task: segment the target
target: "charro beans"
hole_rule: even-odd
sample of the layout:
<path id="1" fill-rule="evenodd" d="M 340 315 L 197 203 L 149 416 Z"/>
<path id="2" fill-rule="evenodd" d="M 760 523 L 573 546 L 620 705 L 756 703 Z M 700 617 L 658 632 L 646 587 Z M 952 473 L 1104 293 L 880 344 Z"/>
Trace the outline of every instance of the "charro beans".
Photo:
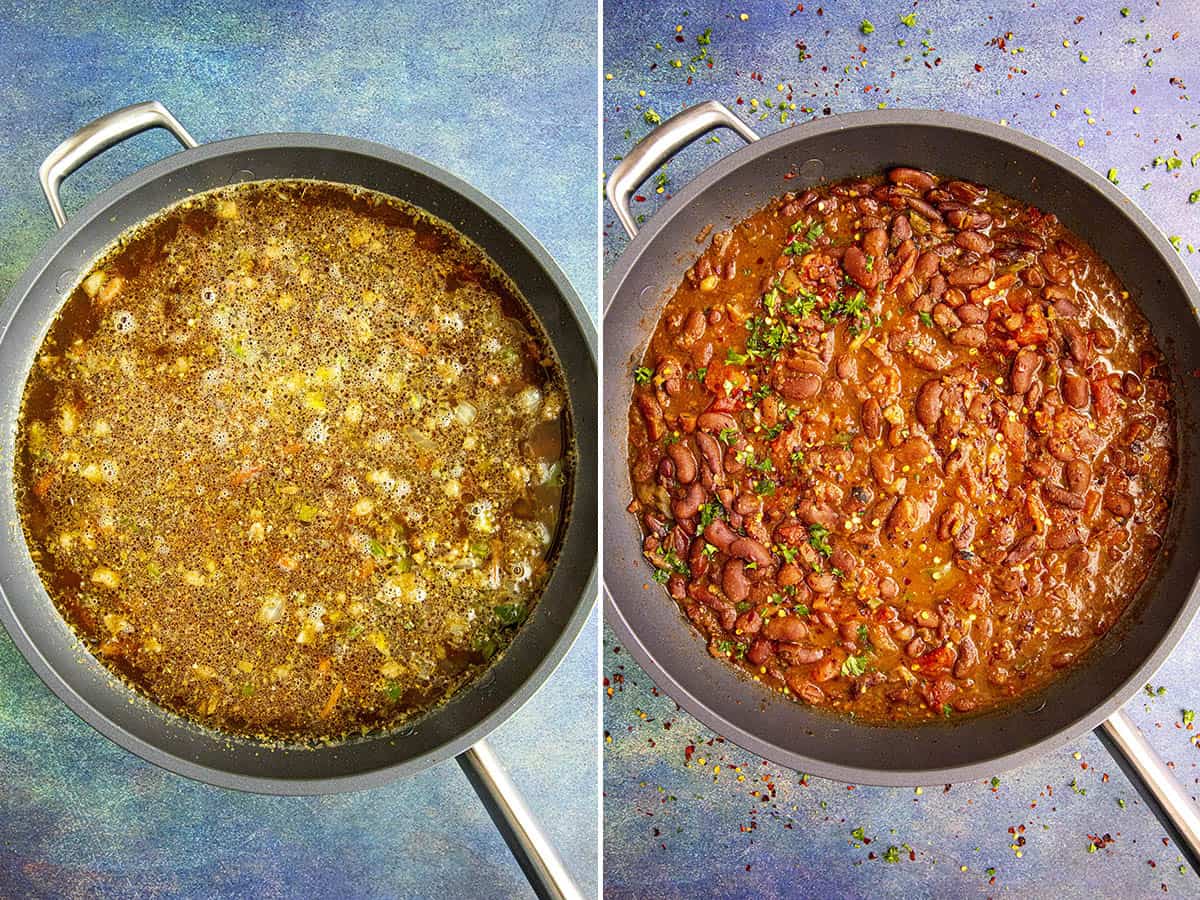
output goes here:
<path id="1" fill-rule="evenodd" d="M 1169 375 L 1147 326 L 1105 264 L 1054 217 L 963 179 L 945 181 L 917 168 L 897 168 L 873 179 L 823 186 L 781 198 L 746 221 L 715 235 L 668 306 L 644 359 L 629 422 L 634 504 L 657 576 L 718 655 L 800 702 L 830 706 L 870 719 L 903 720 L 985 710 L 1047 683 L 1115 622 L 1162 539 L 1174 469 Z"/>

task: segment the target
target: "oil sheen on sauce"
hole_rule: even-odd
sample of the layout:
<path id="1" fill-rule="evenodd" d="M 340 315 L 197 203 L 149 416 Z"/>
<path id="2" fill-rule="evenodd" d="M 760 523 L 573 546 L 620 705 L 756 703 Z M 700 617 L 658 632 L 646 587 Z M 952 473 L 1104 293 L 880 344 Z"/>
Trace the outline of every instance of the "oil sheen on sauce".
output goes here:
<path id="1" fill-rule="evenodd" d="M 157 704 L 222 731 L 274 740 L 329 740 L 399 725 L 437 705 L 476 677 L 509 643 L 534 606 L 553 563 L 572 470 L 569 412 L 562 373 L 548 341 L 514 286 L 476 245 L 416 207 L 377 193 L 327 182 L 279 180 L 243 184 L 190 197 L 129 232 L 101 257 L 72 293 L 42 343 L 27 382 L 18 436 L 16 491 L 27 543 L 51 598 L 85 644 L 104 664 Z"/>

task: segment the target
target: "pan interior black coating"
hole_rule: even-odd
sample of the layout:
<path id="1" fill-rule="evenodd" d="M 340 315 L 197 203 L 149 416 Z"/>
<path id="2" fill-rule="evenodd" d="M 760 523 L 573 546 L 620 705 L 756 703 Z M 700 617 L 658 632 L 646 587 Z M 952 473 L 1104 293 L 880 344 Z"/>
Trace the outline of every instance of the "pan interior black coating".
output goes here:
<path id="1" fill-rule="evenodd" d="M 594 598 L 597 436 L 595 432 L 596 380 L 593 331 L 577 296 L 543 248 L 507 213 L 466 184 L 415 158 L 366 141 L 319 135 L 262 135 L 210 144 L 175 155 L 135 174 L 101 194 L 54 236 L 19 281 L 0 310 L 0 403 L 5 425 L 0 437 L 0 516 L 9 532 L 0 553 L 0 614 L 15 643 L 44 681 L 85 720 L 126 748 L 165 768 L 221 786 L 273 793 L 304 794 L 366 788 L 457 754 L 490 732 L 529 698 L 562 658 L 588 615 Z M 571 515 L 555 569 L 535 612 L 500 661 L 449 703 L 400 732 L 330 746 L 275 749 L 208 731 L 136 697 L 86 652 L 54 608 L 35 571 L 20 531 L 11 484 L 14 435 L 24 379 L 40 340 L 69 289 L 98 253 L 122 232 L 188 194 L 238 182 L 273 178 L 310 178 L 362 186 L 404 199 L 448 222 L 481 247 L 512 278 L 541 321 L 568 375 L 578 457 Z"/>
<path id="2" fill-rule="evenodd" d="M 659 685 L 706 724 L 755 753 L 804 771 L 848 781 L 878 784 L 917 784 L 970 779 L 1015 766 L 1095 726 L 1144 684 L 1185 630 L 1196 605 L 1197 556 L 1182 546 L 1182 538 L 1200 532 L 1200 498 L 1197 494 L 1197 416 L 1200 406 L 1200 328 L 1193 311 L 1197 290 L 1166 240 L 1126 197 L 1075 160 L 1019 133 L 967 117 L 920 111 L 851 114 L 778 132 L 728 157 L 702 173 L 645 226 L 606 279 L 604 435 L 606 620 Z M 1005 709 L 959 722 L 905 728 L 869 726 L 776 697 L 709 656 L 700 638 L 658 586 L 649 581 L 636 523 L 628 513 L 627 418 L 633 359 L 640 358 L 660 312 L 686 269 L 703 248 L 695 239 L 705 225 L 724 228 L 762 207 L 771 197 L 816 183 L 880 171 L 894 165 L 913 166 L 982 183 L 1053 213 L 1097 250 L 1131 291 L 1165 353 L 1173 376 L 1179 428 L 1179 477 L 1164 553 L 1120 623 L 1077 665 L 1047 689 Z"/>

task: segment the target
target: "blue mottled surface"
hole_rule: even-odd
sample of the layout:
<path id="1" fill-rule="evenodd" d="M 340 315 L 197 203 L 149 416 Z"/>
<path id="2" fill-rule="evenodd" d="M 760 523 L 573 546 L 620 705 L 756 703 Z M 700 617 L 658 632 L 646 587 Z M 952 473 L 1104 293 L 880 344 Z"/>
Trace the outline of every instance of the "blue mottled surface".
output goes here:
<path id="1" fill-rule="evenodd" d="M 1200 208 L 1187 202 L 1200 183 L 1198 112 L 1190 91 L 1198 87 L 1196 4 L 1174 2 L 1057 3 L 823 3 L 739 3 L 645 4 L 629 0 L 608 0 L 605 20 L 604 160 L 607 167 L 650 128 L 644 117 L 648 108 L 666 117 L 684 106 L 713 97 L 732 106 L 761 133 L 824 115 L 878 106 L 943 108 L 1006 123 L 1069 151 L 1103 174 L 1114 168 L 1121 187 L 1169 235 L 1177 235 L 1191 272 L 1200 274 L 1200 259 L 1186 245 L 1200 240 Z M 723 743 L 658 692 L 608 633 L 602 666 L 613 693 L 605 702 L 605 885 L 609 897 L 688 897 L 711 893 L 727 897 L 1136 897 L 1200 895 L 1198 875 L 1178 870 L 1182 859 L 1097 739 L 1087 734 L 1074 746 L 990 782 L 907 789 L 862 788 L 800 776 Z M 1153 681 L 1165 694 L 1141 695 L 1126 707 L 1179 778 L 1196 794 L 1200 752 L 1181 722 L 1182 709 L 1199 706 L 1200 625 L 1195 626 Z M 691 147 L 668 166 L 665 195 L 740 142 L 723 136 L 724 144 Z M 610 209 L 604 213 L 606 267 L 626 244 Z M 636 212 L 650 216 L 661 199 L 650 183 Z M 712 28 L 709 59 L 693 63 L 699 35 Z M 1153 160 L 1174 155 L 1182 160 L 1174 169 Z M 796 104 L 781 124 L 779 101 Z M 910 11 L 917 13 L 914 28 L 899 22 Z M 864 17 L 876 27 L 870 36 L 859 30 Z M 883 861 L 889 846 L 897 847 L 895 864 Z"/>
<path id="2" fill-rule="evenodd" d="M 35 179 L 36 165 L 57 142 L 86 121 L 130 102 L 158 98 L 202 141 L 262 131 L 326 131 L 368 138 L 413 152 L 463 177 L 514 213 L 551 251 L 595 313 L 595 7 L 591 2 L 494 4 L 250 3 L 14 3 L 0 1 L 0 291 L 5 293 L 53 228 Z M 530 895 L 521 874 L 454 762 L 371 792 L 315 799 L 263 798 L 208 788 L 150 767 L 99 737 L 52 697 L 0 632 L 0 896 L 508 897 Z M 590 895 L 596 892 L 595 657 L 599 628 L 594 615 L 568 658 L 533 700 L 495 734 L 496 748 Z M 172 139 L 158 131 L 116 148 L 69 180 L 64 193 L 68 210 L 113 181 L 175 148 Z"/>

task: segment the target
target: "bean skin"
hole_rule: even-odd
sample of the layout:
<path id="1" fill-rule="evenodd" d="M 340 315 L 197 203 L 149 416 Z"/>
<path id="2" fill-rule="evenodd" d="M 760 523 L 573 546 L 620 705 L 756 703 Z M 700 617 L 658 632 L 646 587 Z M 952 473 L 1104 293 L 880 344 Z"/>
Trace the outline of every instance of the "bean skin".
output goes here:
<path id="1" fill-rule="evenodd" d="M 1042 487 L 1045 498 L 1052 504 L 1074 510 L 1080 510 L 1084 508 L 1084 497 L 1077 493 L 1052 485 L 1047 484 Z"/>
<path id="2" fill-rule="evenodd" d="M 694 455 L 688 446 L 681 442 L 677 442 L 668 446 L 667 451 L 671 459 L 674 463 L 676 479 L 682 484 L 689 484 L 695 480 L 697 473 L 697 463 Z"/>
<path id="3" fill-rule="evenodd" d="M 737 423 L 733 416 L 727 413 L 709 411 L 699 415 L 696 421 L 698 429 L 712 433 L 718 433 L 722 431 L 737 428 Z"/>
<path id="4" fill-rule="evenodd" d="M 1087 407 L 1090 396 L 1090 387 L 1086 379 L 1077 373 L 1069 372 L 1063 375 L 1060 385 L 1063 398 L 1072 408 L 1083 409 Z"/>
<path id="5" fill-rule="evenodd" d="M 744 601 L 750 594 L 750 585 L 744 571 L 744 563 L 742 559 L 732 558 L 725 563 L 722 574 L 722 588 L 726 596 L 732 601 L 736 603 Z"/>
<path id="6" fill-rule="evenodd" d="M 924 383 L 918 392 L 915 407 L 917 419 L 926 429 L 931 431 L 935 429 L 942 415 L 944 387 L 939 379 L 930 379 Z"/>
<path id="7" fill-rule="evenodd" d="M 865 436 L 870 440 L 875 441 L 879 439 L 882 434 L 883 423 L 881 406 L 878 401 L 873 398 L 868 398 L 863 404 L 861 414 L 862 425 Z"/>
<path id="8" fill-rule="evenodd" d="M 1041 366 L 1042 360 L 1036 351 L 1027 348 L 1023 348 L 1017 352 L 1013 362 L 1010 378 L 1013 393 L 1022 395 L 1028 392 L 1034 378 Z"/>
<path id="9" fill-rule="evenodd" d="M 946 277 L 950 285 L 956 287 L 975 287 L 985 284 L 990 280 L 992 273 L 992 266 L 990 262 L 954 268 Z"/>
<path id="10" fill-rule="evenodd" d="M 723 476 L 723 466 L 722 462 L 723 452 L 718 441 L 705 431 L 697 431 L 694 436 L 706 465 L 714 478 L 718 480 Z"/>
<path id="11" fill-rule="evenodd" d="M 888 235 L 885 229 L 880 226 L 867 231 L 863 238 L 863 250 L 868 255 L 879 261 L 883 259 L 888 247 Z"/>
<path id="12" fill-rule="evenodd" d="M 707 542 L 715 546 L 723 553 L 730 553 L 731 546 L 738 539 L 737 535 L 723 519 L 715 519 L 708 524 L 705 530 L 704 535 Z"/>
<path id="13" fill-rule="evenodd" d="M 935 182 L 933 177 L 928 173 L 917 169 L 902 167 L 891 168 L 887 173 L 888 180 L 894 184 L 901 184 L 915 189 L 922 193 L 932 188 Z"/>
<path id="14" fill-rule="evenodd" d="M 674 517 L 678 520 L 690 519 L 695 516 L 705 501 L 706 493 L 703 487 L 698 483 L 693 482 L 688 488 L 684 496 L 672 502 L 672 510 Z"/>
<path id="15" fill-rule="evenodd" d="M 731 543 L 728 552 L 733 556 L 756 563 L 759 567 L 769 567 L 772 563 L 772 558 L 770 553 L 762 543 L 750 537 L 741 537 Z"/>
<path id="16" fill-rule="evenodd" d="M 1090 488 L 1092 480 L 1092 472 L 1091 467 L 1086 460 L 1072 460 L 1064 465 L 1064 477 L 1068 489 L 1077 494 L 1083 494 Z"/>
<path id="17" fill-rule="evenodd" d="M 984 328 L 979 325 L 969 325 L 961 328 L 952 336 L 951 341 L 954 345 L 959 346 L 973 347 L 977 348 L 983 346 L 987 340 L 987 334 Z"/>
<path id="18" fill-rule="evenodd" d="M 785 399 L 794 402 L 801 402 L 812 398 L 821 392 L 822 380 L 819 376 L 812 374 L 799 374 L 784 380 L 779 386 L 779 390 Z"/>
<path id="19" fill-rule="evenodd" d="M 1134 505 L 1132 498 L 1128 494 L 1121 492 L 1115 492 L 1110 494 L 1105 498 L 1104 507 L 1115 516 L 1122 518 L 1127 518 L 1133 513 Z"/>
<path id="20" fill-rule="evenodd" d="M 877 279 L 873 269 L 869 270 L 867 256 L 862 249 L 856 246 L 849 246 L 842 258 L 842 266 L 848 276 L 854 280 L 861 287 L 868 290 L 874 287 Z"/>
<path id="21" fill-rule="evenodd" d="M 761 633 L 770 640 L 784 641 L 792 643 L 797 643 L 804 640 L 808 635 L 809 631 L 808 627 L 799 617 L 789 615 L 785 616 L 773 616 L 766 620 Z"/>

